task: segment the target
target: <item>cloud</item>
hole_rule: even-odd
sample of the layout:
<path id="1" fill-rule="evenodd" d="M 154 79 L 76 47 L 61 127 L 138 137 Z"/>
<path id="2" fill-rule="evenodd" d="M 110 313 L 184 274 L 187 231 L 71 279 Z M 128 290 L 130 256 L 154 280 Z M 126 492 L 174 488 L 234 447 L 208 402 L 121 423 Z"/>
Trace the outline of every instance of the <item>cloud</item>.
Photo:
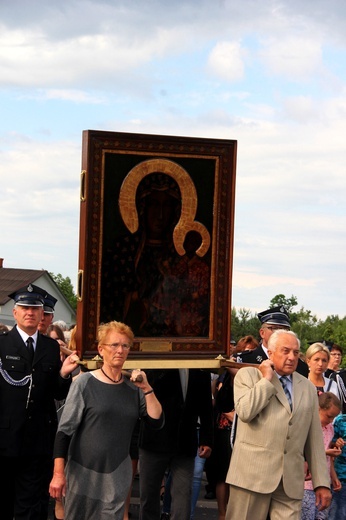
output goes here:
<path id="1" fill-rule="evenodd" d="M 41 98 L 49 100 L 57 100 L 70 101 L 78 103 L 99 104 L 107 102 L 104 97 L 83 91 L 77 90 L 53 89 L 49 89 L 41 92 Z"/>
<path id="2" fill-rule="evenodd" d="M 238 42 L 218 42 L 211 51 L 208 58 L 207 66 L 210 74 L 214 74 L 221 79 L 231 82 L 237 81 L 243 78 L 244 74 L 243 56 L 244 52 Z"/>
<path id="3" fill-rule="evenodd" d="M 346 3 L 340 0 L 299 0 L 265 1 L 246 0 L 242 2 L 201 0 L 197 10 L 195 0 L 178 1 L 150 0 L 144 4 L 140 1 L 50 0 L 36 4 L 22 0 L 13 0 L 2 5 L 0 40 L 0 97 L 2 108 L 0 127 L 0 185 L 3 256 L 7 267 L 45 268 L 75 280 L 78 262 L 79 184 L 83 130 L 88 128 L 139 133 L 234 139 L 238 142 L 236 190 L 233 305 L 262 311 L 276 294 L 297 295 L 299 304 L 322 316 L 344 312 L 343 282 L 345 278 L 346 234 L 345 209 L 346 189 L 345 181 L 346 85 L 344 68 L 346 40 L 344 27 Z M 27 252 L 24 267 L 22 252 L 24 244 Z"/>
<path id="4" fill-rule="evenodd" d="M 309 79 L 313 76 L 316 76 L 323 71 L 323 60 L 321 47 L 319 41 L 312 41 L 305 37 L 289 37 L 291 38 L 274 39 L 270 39 L 262 44 L 262 48 L 259 53 L 259 57 L 264 65 L 270 73 L 285 78 L 291 82 L 295 82 Z"/>
<path id="5" fill-rule="evenodd" d="M 294 120 L 303 124 L 317 120 L 320 120 L 324 113 L 318 110 L 317 101 L 315 102 L 311 97 L 307 96 L 297 96 L 293 97 L 287 98 L 283 100 L 284 114 L 287 118 Z"/>

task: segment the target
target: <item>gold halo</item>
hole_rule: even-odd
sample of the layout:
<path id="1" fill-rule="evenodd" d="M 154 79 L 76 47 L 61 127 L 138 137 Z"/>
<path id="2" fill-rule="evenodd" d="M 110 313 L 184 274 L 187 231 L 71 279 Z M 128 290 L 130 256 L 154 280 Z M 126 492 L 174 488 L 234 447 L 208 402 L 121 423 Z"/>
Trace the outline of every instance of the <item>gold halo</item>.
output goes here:
<path id="1" fill-rule="evenodd" d="M 195 186 L 191 178 L 185 169 L 171 160 L 159 158 L 161 159 L 151 159 L 141 162 L 129 171 L 122 184 L 119 195 L 119 207 L 121 216 L 127 229 L 132 233 L 136 232 L 139 226 L 138 215 L 136 204 L 136 193 L 138 185 L 142 179 L 151 174 L 156 172 L 160 172 L 170 176 L 176 181 L 179 187 L 182 198 L 181 215 L 173 233 L 173 239 L 175 247 L 179 255 L 185 255 L 183 244 L 186 234 L 189 230 L 194 230 L 200 233 L 202 237 L 202 244 L 196 252 L 199 256 L 203 256 L 208 251 L 210 244 L 210 236 L 208 231 L 203 224 L 194 220 L 197 209 L 197 194 Z"/>

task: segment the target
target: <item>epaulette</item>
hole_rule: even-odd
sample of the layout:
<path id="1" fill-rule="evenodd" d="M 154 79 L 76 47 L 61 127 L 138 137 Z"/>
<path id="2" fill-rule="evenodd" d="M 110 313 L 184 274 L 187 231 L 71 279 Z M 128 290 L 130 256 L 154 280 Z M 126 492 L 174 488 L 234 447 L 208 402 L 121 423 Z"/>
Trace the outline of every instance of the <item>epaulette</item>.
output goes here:
<path id="1" fill-rule="evenodd" d="M 240 357 L 246 356 L 245 357 L 250 354 L 253 353 L 253 350 L 246 350 L 244 351 L 243 351 L 238 354 L 239 356 Z"/>

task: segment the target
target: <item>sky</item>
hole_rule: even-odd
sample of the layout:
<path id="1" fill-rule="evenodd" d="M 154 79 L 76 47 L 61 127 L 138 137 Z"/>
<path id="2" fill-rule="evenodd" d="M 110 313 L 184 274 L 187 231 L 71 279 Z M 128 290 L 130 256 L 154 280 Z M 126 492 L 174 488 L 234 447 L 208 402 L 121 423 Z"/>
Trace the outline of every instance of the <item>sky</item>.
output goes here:
<path id="1" fill-rule="evenodd" d="M 278 294 L 297 297 L 296 311 L 303 308 L 322 320 L 331 315 L 345 316 L 346 248 L 346 0 L 240 0 L 47 0 L 40 2 L 29 0 L 0 0 L 0 224 L 2 244 L 0 255 L 6 268 L 42 269 L 70 278 L 75 288 L 77 281 L 79 238 L 79 189 L 83 129 L 237 140 L 238 146 L 236 180 L 232 306 L 256 313 L 268 308 L 271 299 Z"/>

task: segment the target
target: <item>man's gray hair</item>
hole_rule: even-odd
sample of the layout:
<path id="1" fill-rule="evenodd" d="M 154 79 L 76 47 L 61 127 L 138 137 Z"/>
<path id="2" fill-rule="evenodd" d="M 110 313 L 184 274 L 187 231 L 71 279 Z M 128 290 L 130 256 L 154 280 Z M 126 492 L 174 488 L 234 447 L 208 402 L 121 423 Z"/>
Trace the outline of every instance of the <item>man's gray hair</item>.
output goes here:
<path id="1" fill-rule="evenodd" d="M 67 331 L 68 328 L 66 322 L 62 320 L 57 320 L 59 321 L 56 321 L 52 324 L 59 326 L 63 331 Z"/>
<path id="2" fill-rule="evenodd" d="M 276 350 L 277 342 L 279 338 L 282 334 L 285 334 L 290 335 L 296 338 L 298 345 L 298 349 L 300 349 L 300 341 L 296 333 L 290 330 L 278 329 L 269 337 L 268 344 L 268 350 L 269 350 L 273 352 Z"/>

